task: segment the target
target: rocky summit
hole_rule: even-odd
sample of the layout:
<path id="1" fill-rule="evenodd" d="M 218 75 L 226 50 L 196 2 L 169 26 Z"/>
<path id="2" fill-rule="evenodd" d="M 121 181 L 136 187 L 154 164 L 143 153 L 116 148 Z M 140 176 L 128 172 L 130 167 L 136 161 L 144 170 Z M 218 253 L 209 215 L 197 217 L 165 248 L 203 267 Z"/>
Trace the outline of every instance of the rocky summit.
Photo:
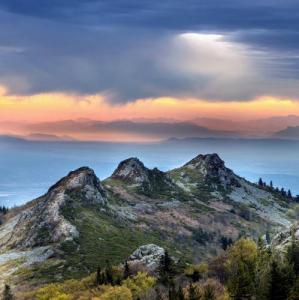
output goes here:
<path id="1" fill-rule="evenodd" d="M 163 249 L 170 250 L 172 255 L 181 261 L 197 263 L 220 253 L 227 242 L 236 240 L 242 236 L 249 236 L 256 239 L 265 234 L 275 236 L 277 231 L 286 229 L 296 219 L 289 213 L 293 205 L 290 200 L 270 188 L 259 186 L 240 177 L 227 167 L 222 159 L 216 154 L 199 155 L 181 167 L 165 172 L 156 169 L 148 169 L 138 158 L 131 158 L 121 162 L 110 178 L 100 181 L 91 168 L 83 167 L 70 173 L 52 186 L 46 194 L 20 207 L 11 209 L 5 216 L 0 227 L 0 283 L 7 281 L 22 287 L 77 277 L 82 277 L 109 261 L 114 264 L 119 264 L 130 256 L 130 263 L 140 262 L 154 267 Z"/>
<path id="2" fill-rule="evenodd" d="M 151 193 L 160 192 L 164 189 L 170 189 L 172 186 L 172 182 L 167 173 L 161 171 L 156 168 L 152 169 L 146 168 L 142 162 L 137 158 L 130 158 L 121 162 L 110 178 L 124 182 L 128 187 L 135 188 L 144 193 Z"/>
<path id="3" fill-rule="evenodd" d="M 125 181 L 133 183 L 140 183 L 149 182 L 149 174 L 150 170 L 146 168 L 142 162 L 137 158 L 130 158 L 121 162 L 113 173 L 111 177 L 115 179 L 125 180 Z"/>

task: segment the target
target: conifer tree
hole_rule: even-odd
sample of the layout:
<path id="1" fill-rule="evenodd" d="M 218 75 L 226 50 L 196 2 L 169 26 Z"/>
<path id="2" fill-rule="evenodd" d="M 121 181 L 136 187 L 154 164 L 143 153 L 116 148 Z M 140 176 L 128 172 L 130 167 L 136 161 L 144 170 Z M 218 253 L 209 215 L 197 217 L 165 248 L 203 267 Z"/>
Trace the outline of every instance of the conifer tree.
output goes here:
<path id="1" fill-rule="evenodd" d="M 259 178 L 258 184 L 261 188 L 262 187 L 264 186 L 264 182 L 263 182 L 262 178 Z"/>
<path id="2" fill-rule="evenodd" d="M 173 262 L 167 250 L 165 250 L 165 254 L 161 257 L 160 261 L 159 270 L 160 279 L 163 283 L 168 284 L 170 279 L 174 276 Z"/>
<path id="3" fill-rule="evenodd" d="M 292 237 L 291 245 L 288 247 L 286 256 L 287 260 L 294 272 L 295 276 L 299 276 L 299 243 L 296 239 L 293 232 Z"/>
<path id="4" fill-rule="evenodd" d="M 124 270 L 124 277 L 123 275 L 124 279 L 127 279 L 129 276 L 130 278 L 131 272 L 127 261 L 125 261 Z"/>
<path id="5" fill-rule="evenodd" d="M 113 285 L 114 284 L 113 279 L 113 277 L 112 268 L 110 263 L 107 259 L 106 264 L 105 275 L 105 279 L 106 283 Z"/>
<path id="6" fill-rule="evenodd" d="M 269 273 L 270 278 L 269 295 L 269 300 L 283 300 L 287 299 L 293 280 L 293 276 L 292 271 L 289 265 L 284 265 L 284 263 L 280 261 L 277 258 L 272 260 L 271 264 L 270 275 Z"/>
<path id="7" fill-rule="evenodd" d="M 177 293 L 177 300 L 185 300 L 184 294 L 183 290 L 181 286 L 180 285 Z"/>
<path id="8" fill-rule="evenodd" d="M 5 284 L 5 285 L 3 293 L 3 300 L 11 300 L 13 299 L 13 295 L 11 289 L 9 285 Z"/>
<path id="9" fill-rule="evenodd" d="M 99 285 L 104 284 L 105 282 L 104 277 L 104 273 L 103 275 L 102 271 L 100 267 L 97 268 L 96 277 L 96 284 Z"/>
<path id="10" fill-rule="evenodd" d="M 286 192 L 283 187 L 282 187 L 280 191 L 281 194 L 284 198 L 286 196 Z"/>

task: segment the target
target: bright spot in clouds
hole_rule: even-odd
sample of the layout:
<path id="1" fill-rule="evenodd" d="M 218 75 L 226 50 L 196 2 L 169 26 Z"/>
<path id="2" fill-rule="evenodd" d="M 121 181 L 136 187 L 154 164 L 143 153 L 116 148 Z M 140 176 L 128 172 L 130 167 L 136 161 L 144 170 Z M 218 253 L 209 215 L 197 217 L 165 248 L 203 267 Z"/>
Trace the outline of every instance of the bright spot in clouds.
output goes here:
<path id="1" fill-rule="evenodd" d="M 178 36 L 175 41 L 178 48 L 181 62 L 180 67 L 187 72 L 193 74 L 199 74 L 213 76 L 220 76 L 223 78 L 237 78 L 241 75 L 251 72 L 249 60 L 245 46 L 232 42 L 226 41 L 225 35 L 213 34 L 187 33 L 183 33 Z M 217 78 L 212 77 L 217 80 Z"/>

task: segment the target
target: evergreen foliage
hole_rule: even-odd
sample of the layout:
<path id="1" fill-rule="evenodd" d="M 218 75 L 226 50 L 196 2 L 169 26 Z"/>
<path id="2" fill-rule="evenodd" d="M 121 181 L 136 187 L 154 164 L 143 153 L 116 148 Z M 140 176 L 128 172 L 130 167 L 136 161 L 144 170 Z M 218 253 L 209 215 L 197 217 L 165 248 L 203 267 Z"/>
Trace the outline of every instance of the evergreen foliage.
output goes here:
<path id="1" fill-rule="evenodd" d="M 3 293 L 3 300 L 13 300 L 13 295 L 11 289 L 9 285 L 5 284 L 4 290 Z"/>

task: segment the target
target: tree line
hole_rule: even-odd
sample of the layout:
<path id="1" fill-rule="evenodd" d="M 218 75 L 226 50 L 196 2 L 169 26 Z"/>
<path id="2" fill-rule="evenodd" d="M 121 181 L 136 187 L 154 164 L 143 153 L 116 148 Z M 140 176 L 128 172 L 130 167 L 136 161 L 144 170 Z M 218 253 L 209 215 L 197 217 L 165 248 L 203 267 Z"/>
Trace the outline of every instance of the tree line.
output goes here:
<path id="1" fill-rule="evenodd" d="M 274 187 L 272 179 L 268 184 L 261 178 L 259 178 L 258 182 L 258 186 L 271 192 L 274 192 L 284 198 L 288 199 L 292 201 L 295 201 L 299 203 L 299 195 L 293 196 L 291 191 L 290 189 L 286 189 L 283 187 L 279 189 L 278 187 Z"/>

